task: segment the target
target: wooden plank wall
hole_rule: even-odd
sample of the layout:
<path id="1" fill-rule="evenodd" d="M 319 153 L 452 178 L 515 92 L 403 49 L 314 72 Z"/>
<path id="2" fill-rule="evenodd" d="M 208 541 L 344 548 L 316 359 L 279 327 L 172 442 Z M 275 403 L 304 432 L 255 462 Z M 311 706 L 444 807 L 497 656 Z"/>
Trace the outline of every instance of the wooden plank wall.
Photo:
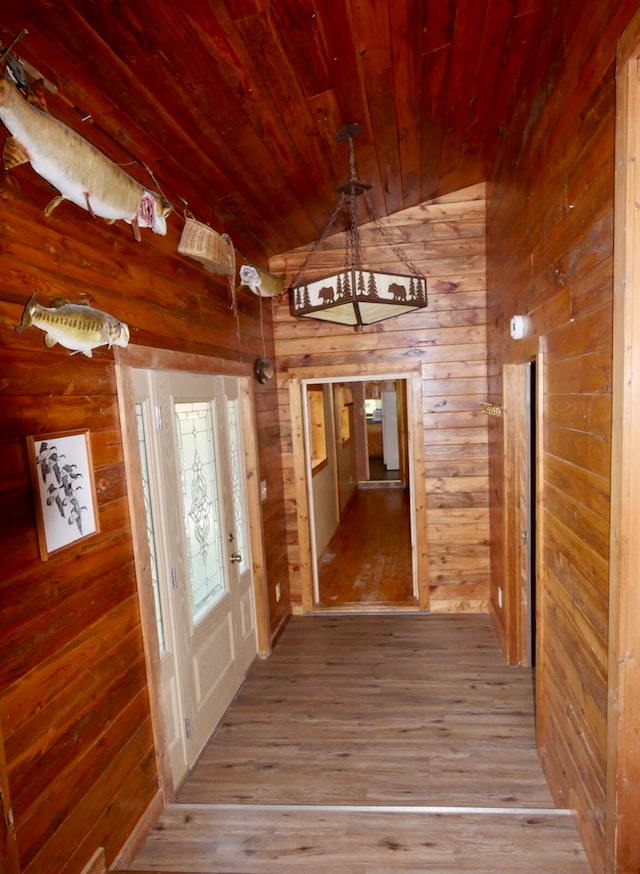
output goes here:
<path id="1" fill-rule="evenodd" d="M 142 243 L 136 243 L 127 224 L 109 225 L 66 202 L 47 219 L 42 211 L 52 194 L 27 165 L 0 177 L 0 396 L 1 446 L 0 495 L 2 574 L 0 580 L 0 719 L 22 872 L 41 874 L 80 871 L 99 845 L 105 847 L 108 864 L 158 789 L 147 694 L 112 351 L 96 350 L 93 359 L 44 346 L 42 333 L 33 327 L 16 334 L 25 304 L 33 291 L 43 304 L 60 295 L 74 300 L 84 298 L 129 323 L 132 343 L 250 362 L 262 352 L 257 298 L 245 289 L 239 294 L 241 335 L 239 343 L 226 284 L 176 252 L 182 221 L 174 214 L 166 239 L 144 230 Z M 101 533 L 44 561 L 40 561 L 24 437 L 50 431 L 90 428 Z M 288 610 L 288 584 L 276 394 L 273 383 L 255 387 L 261 476 L 268 481 L 268 499 L 262 504 L 272 626 L 275 631 Z M 267 354 L 272 355 L 270 308 L 264 307 Z M 272 589 L 280 581 L 283 599 L 277 605 Z"/>
<path id="2" fill-rule="evenodd" d="M 556 799 L 578 809 L 583 839 L 595 871 L 604 871 L 604 831 L 605 827 L 610 465 L 615 84 L 614 69 L 616 41 L 638 3 L 618 2 L 593 5 L 585 16 L 583 4 L 573 1 L 556 5 L 541 29 L 526 65 L 532 76 L 516 97 L 489 174 L 487 231 L 488 241 L 490 400 L 502 405 L 502 368 L 505 363 L 527 360 L 539 350 L 544 354 L 541 467 L 542 471 L 542 566 L 538 568 L 539 628 L 542 632 L 537 673 L 545 696 L 538 711 L 542 758 Z M 503 634 L 510 632 L 501 622 L 495 589 L 502 579 L 514 579 L 513 555 L 503 565 L 502 492 L 502 427 L 497 421 L 491 428 L 493 610 Z M 533 338 L 521 343 L 509 340 L 509 318 L 519 312 L 533 318 Z"/>
<path id="3" fill-rule="evenodd" d="M 640 526 L 640 479 L 638 475 L 638 454 L 640 450 L 640 381 L 633 376 L 638 373 L 640 358 L 640 223 L 637 207 L 640 191 L 638 160 L 640 153 L 640 13 L 638 9 L 618 44 L 616 78 L 616 165 L 614 235 L 613 399 L 612 408 L 612 481 L 611 485 L 609 661 L 607 854 L 608 871 L 640 869 L 640 844 L 637 827 L 640 816 L 640 795 L 636 789 L 640 782 L 640 746 L 636 743 L 640 721 L 640 625 L 637 620 L 637 606 L 640 601 L 640 541 L 637 536 Z"/>
<path id="4" fill-rule="evenodd" d="M 298 569 L 301 559 L 296 515 L 291 416 L 289 406 L 290 371 L 305 366 L 312 378 L 315 368 L 334 366 L 360 367 L 364 375 L 370 363 L 393 370 L 404 362 L 419 362 L 422 370 L 424 443 L 426 467 L 425 493 L 427 502 L 430 609 L 443 612 L 486 611 L 489 588 L 489 547 L 487 421 L 479 405 L 486 397 L 485 226 L 485 187 L 482 183 L 396 214 L 386 224 L 404 253 L 427 277 L 429 306 L 425 310 L 381 322 L 358 333 L 353 328 L 290 316 L 286 299 L 275 310 L 274 327 L 283 451 L 292 602 L 299 611 L 303 603 Z M 363 262 L 384 271 L 408 272 L 388 248 L 380 243 L 380 233 L 367 224 L 362 226 Z M 307 275 L 325 275 L 344 266 L 344 242 L 340 234 L 325 242 L 310 262 Z M 270 259 L 271 270 L 292 280 L 307 255 L 304 249 Z"/>

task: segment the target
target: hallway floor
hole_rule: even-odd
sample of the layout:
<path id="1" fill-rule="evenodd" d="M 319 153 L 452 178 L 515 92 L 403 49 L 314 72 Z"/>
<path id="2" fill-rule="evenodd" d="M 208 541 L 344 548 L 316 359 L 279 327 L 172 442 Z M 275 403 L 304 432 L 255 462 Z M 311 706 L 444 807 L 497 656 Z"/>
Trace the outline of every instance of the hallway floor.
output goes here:
<path id="1" fill-rule="evenodd" d="M 487 616 L 374 615 L 293 617 L 270 659 L 254 663 L 244 684 L 173 805 L 169 806 L 152 830 L 130 871 L 215 872 L 314 872 L 386 874 L 390 872 L 586 874 L 589 869 L 569 812 L 555 810 L 535 750 L 532 680 L 530 671 L 505 666 Z"/>
<path id="2" fill-rule="evenodd" d="M 403 488 L 358 488 L 348 503 L 337 529 L 320 558 L 318 569 L 319 608 L 388 607 L 417 607 L 417 600 L 413 594 L 413 584 L 410 529 L 410 496 Z"/>

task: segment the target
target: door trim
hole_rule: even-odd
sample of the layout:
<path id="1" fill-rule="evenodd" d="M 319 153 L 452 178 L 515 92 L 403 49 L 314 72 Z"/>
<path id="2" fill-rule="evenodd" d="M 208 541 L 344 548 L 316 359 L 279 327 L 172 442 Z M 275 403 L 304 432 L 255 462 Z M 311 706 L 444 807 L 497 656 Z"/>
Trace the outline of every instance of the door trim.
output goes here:
<path id="1" fill-rule="evenodd" d="M 258 654 L 262 657 L 268 656 L 271 647 L 270 640 L 268 597 L 266 585 L 262 514 L 259 487 L 260 482 L 253 393 L 253 370 L 251 364 L 139 346 L 114 349 L 115 371 L 123 450 L 127 484 L 142 480 L 135 421 L 130 414 L 135 405 L 131 373 L 134 368 L 182 371 L 215 375 L 238 376 L 248 494 L 248 520 L 252 554 Z M 140 490 L 127 487 L 137 585 L 157 771 L 160 789 L 166 803 L 173 800 L 175 792 L 168 754 L 167 732 L 162 695 L 159 648 L 152 588 L 144 502 Z"/>
<path id="2" fill-rule="evenodd" d="M 609 654 L 607 736 L 606 837 L 605 870 L 609 872 L 639 870 L 640 854 L 637 832 L 640 803 L 637 787 L 640 780 L 640 752 L 637 741 L 637 727 L 640 716 L 640 627 L 637 617 L 637 606 L 640 595 L 640 482 L 637 473 L 637 459 L 640 452 L 640 381 L 636 378 L 640 368 L 640 219 L 638 215 L 640 140 L 640 13 L 636 13 L 618 43 L 616 94 L 613 322 L 612 437 L 609 609 Z"/>
<path id="3" fill-rule="evenodd" d="M 503 368 L 504 430 L 504 492 L 504 577 L 502 583 L 502 604 L 498 601 L 498 608 L 503 610 L 506 652 L 509 664 L 520 665 L 525 663 L 526 656 L 524 602 L 522 584 L 523 551 L 526 547 L 520 535 L 527 521 L 522 518 L 522 505 L 524 500 L 522 479 L 525 467 L 526 424 L 525 367 L 526 362 L 505 364 Z"/>
<path id="4" fill-rule="evenodd" d="M 303 614 L 315 612 L 314 581 L 311 554 L 310 501 L 304 432 L 303 385 L 310 383 L 349 382 L 387 379 L 391 380 L 404 379 L 407 386 L 408 445 L 410 464 L 410 489 L 412 504 L 411 518 L 414 561 L 414 577 L 417 581 L 418 609 L 426 612 L 429 608 L 429 575 L 428 568 L 424 444 L 423 440 L 422 375 L 420 366 L 401 366 L 391 369 L 388 364 L 368 364 L 365 369 L 362 365 L 332 365 L 291 369 L 289 376 L 289 398 L 291 413 L 293 462 L 300 561 L 299 567 Z"/>
<path id="5" fill-rule="evenodd" d="M 535 661 L 540 669 L 543 650 L 540 644 L 544 626 L 542 578 L 543 574 L 543 530 L 542 495 L 544 486 L 542 459 L 543 424 L 542 420 L 543 354 L 538 354 L 522 361 L 506 363 L 503 367 L 503 396 L 505 412 L 503 420 L 504 462 L 503 466 L 504 576 L 502 581 L 503 599 L 502 615 L 506 655 L 509 663 L 515 665 L 528 665 L 528 635 L 531 621 L 530 612 L 535 611 L 536 624 Z M 522 550 L 531 557 L 536 575 L 535 598 L 536 603 L 532 603 L 521 571 L 525 564 Z M 529 391 L 527 365 L 536 365 L 536 396 Z M 535 418 L 535 459 L 526 457 L 531 449 L 529 438 L 531 427 L 529 416 Z M 532 494 L 523 489 L 523 479 L 529 477 L 529 490 L 533 487 L 533 465 L 535 465 L 535 488 Z M 542 685 L 538 685 L 536 695 L 539 711 L 543 700 Z M 529 542 L 523 543 L 519 533 L 526 529 L 529 533 Z M 536 670 L 536 681 L 541 684 L 544 671 Z M 535 554 L 531 554 L 530 541 L 533 536 Z M 530 509 L 533 513 L 532 525 L 527 516 Z"/>

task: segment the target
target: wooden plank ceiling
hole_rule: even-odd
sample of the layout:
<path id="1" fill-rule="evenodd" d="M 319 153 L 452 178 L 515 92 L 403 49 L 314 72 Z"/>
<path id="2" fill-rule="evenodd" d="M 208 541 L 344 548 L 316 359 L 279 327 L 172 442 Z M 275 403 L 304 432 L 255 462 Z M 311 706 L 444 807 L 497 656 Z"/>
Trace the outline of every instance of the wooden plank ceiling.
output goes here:
<path id="1" fill-rule="evenodd" d="M 344 123 L 359 122 L 364 129 L 355 142 L 358 177 L 373 184 L 372 196 L 377 214 L 386 215 L 484 179 L 485 154 L 493 148 L 505 112 L 526 72 L 527 47 L 542 21 L 542 0 L 193 0 L 135 0 L 4 0 L 0 17 L 0 40 L 6 46 L 21 28 L 29 30 L 15 51 L 59 90 L 48 98 L 49 111 L 70 125 L 147 186 L 159 188 L 181 213 L 186 204 L 195 217 L 229 233 L 242 254 L 264 263 L 269 256 L 316 240 L 326 225 L 336 201 L 335 188 L 348 179 L 348 146 L 334 137 Z"/>

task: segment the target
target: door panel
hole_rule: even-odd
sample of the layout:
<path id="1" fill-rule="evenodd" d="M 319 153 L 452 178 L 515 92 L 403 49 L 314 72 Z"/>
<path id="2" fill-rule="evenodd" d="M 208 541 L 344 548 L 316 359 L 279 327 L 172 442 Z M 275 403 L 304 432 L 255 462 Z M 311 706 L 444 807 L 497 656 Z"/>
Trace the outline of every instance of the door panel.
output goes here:
<path id="1" fill-rule="evenodd" d="M 158 462 L 162 455 L 159 430 L 157 424 L 155 400 L 152 394 L 150 372 L 133 370 L 132 375 L 136 404 L 137 432 L 142 474 L 142 488 L 145 500 L 146 523 L 151 563 L 151 575 L 154 592 L 161 680 L 169 762 L 175 779 L 186 772 L 187 753 L 181 704 L 182 694 L 178 672 L 176 638 L 172 610 L 172 565 L 168 555 L 166 538 L 161 535 L 166 528 L 161 490 L 155 485 L 163 479 L 157 470 Z"/>
<path id="2" fill-rule="evenodd" d="M 238 670 L 234 638 L 233 618 L 229 610 L 225 610 L 222 616 L 210 623 L 210 628 L 204 633 L 205 626 L 198 628 L 192 639 L 192 658 L 194 685 L 194 697 L 189 710 L 192 710 L 192 727 L 194 758 L 198 754 L 208 739 L 212 731 L 230 703 L 242 680 Z"/>
<path id="3" fill-rule="evenodd" d="M 170 735 L 179 734 L 171 761 L 175 786 L 184 779 L 236 692 L 256 652 L 253 587 L 247 532 L 242 530 L 244 517 L 244 478 L 238 462 L 233 460 L 231 448 L 241 457 L 240 430 L 229 418 L 226 384 L 237 393 L 237 379 L 206 375 L 158 371 L 133 371 L 137 403 L 142 402 L 138 391 L 146 390 L 146 405 L 157 412 L 158 429 L 147 447 L 151 491 L 160 510 L 161 530 L 155 535 L 166 555 L 165 572 L 159 571 L 162 616 L 166 651 L 162 657 L 163 699 Z M 241 563 L 237 561 L 237 542 L 244 544 Z M 234 487 L 231 476 L 234 469 L 237 482 Z M 230 438 L 230 428 L 239 432 Z"/>

